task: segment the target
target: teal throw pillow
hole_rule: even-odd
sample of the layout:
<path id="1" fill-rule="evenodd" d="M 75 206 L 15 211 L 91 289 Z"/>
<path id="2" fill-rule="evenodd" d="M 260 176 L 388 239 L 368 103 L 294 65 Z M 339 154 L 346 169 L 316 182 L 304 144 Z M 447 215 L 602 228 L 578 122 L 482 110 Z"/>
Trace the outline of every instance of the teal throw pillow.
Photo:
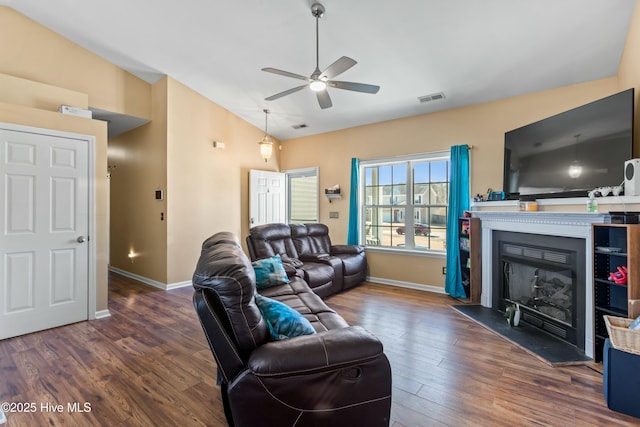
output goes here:
<path id="1" fill-rule="evenodd" d="M 276 340 L 282 340 L 298 336 L 314 334 L 315 331 L 310 322 L 300 313 L 281 302 L 268 298 L 256 293 L 255 298 L 257 305 L 267 323 L 272 338 Z"/>
<path id="2" fill-rule="evenodd" d="M 256 285 L 257 289 L 263 289 L 272 286 L 289 283 L 289 279 L 279 255 L 277 255 L 272 257 L 259 260 L 252 262 L 256 277 Z"/>

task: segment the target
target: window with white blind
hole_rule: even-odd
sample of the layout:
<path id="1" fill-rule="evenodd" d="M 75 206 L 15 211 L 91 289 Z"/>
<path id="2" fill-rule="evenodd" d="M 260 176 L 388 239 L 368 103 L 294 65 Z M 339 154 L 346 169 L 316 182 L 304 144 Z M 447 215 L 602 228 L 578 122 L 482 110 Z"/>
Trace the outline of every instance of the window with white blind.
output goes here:
<path id="1" fill-rule="evenodd" d="M 319 222 L 318 206 L 319 200 L 318 177 L 318 168 L 309 168 L 307 169 L 302 169 L 286 171 L 288 195 L 288 223 L 315 223 Z"/>

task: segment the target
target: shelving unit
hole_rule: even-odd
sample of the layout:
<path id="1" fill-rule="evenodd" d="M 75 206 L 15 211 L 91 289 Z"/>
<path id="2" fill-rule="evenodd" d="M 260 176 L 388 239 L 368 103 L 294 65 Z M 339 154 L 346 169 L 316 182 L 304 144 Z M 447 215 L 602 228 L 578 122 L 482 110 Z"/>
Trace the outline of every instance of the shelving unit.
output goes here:
<path id="1" fill-rule="evenodd" d="M 329 202 L 330 203 L 334 200 L 342 199 L 341 194 L 339 189 L 335 190 L 325 189 L 325 195 Z"/>
<path id="2" fill-rule="evenodd" d="M 608 336 L 603 316 L 608 315 L 619 317 L 635 317 L 639 315 L 638 311 L 640 295 L 640 224 L 593 224 L 593 232 L 594 302 L 594 337 L 595 347 L 594 355 L 596 363 L 602 361 L 604 341 Z M 609 272 L 617 272 L 617 267 L 627 266 L 627 284 L 617 284 L 609 279 Z"/>
<path id="3" fill-rule="evenodd" d="M 463 285 L 467 298 L 467 302 L 475 304 L 480 303 L 480 299 L 482 287 L 481 278 L 481 234 L 480 236 L 481 227 L 479 218 L 471 218 L 463 217 L 458 219 L 458 237 Z"/>

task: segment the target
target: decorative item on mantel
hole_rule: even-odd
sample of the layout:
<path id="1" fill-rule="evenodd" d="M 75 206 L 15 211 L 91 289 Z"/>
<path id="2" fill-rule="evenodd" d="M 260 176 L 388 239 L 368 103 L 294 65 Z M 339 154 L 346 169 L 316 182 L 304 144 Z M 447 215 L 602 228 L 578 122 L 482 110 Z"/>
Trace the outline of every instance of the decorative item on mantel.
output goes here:
<path id="1" fill-rule="evenodd" d="M 331 204 L 332 199 L 341 199 L 341 195 L 340 186 L 337 184 L 333 186 L 328 188 L 325 188 L 325 195 Z"/>
<path id="2" fill-rule="evenodd" d="M 596 213 L 598 212 L 598 205 L 593 194 L 593 192 L 588 193 L 587 208 L 587 212 Z"/>
<path id="3" fill-rule="evenodd" d="M 519 211 L 528 212 L 533 212 L 538 210 L 538 207 L 537 202 L 535 196 L 524 195 L 519 197 Z"/>

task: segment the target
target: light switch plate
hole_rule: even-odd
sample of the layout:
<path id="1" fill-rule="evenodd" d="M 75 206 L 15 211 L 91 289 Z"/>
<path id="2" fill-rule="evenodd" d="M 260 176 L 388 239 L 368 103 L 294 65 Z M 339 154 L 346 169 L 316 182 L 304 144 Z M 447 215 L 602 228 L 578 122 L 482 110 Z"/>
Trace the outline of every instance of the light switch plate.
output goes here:
<path id="1" fill-rule="evenodd" d="M 331 212 L 329 212 L 329 218 L 332 219 L 338 219 L 339 217 L 339 212 L 335 211 Z"/>

